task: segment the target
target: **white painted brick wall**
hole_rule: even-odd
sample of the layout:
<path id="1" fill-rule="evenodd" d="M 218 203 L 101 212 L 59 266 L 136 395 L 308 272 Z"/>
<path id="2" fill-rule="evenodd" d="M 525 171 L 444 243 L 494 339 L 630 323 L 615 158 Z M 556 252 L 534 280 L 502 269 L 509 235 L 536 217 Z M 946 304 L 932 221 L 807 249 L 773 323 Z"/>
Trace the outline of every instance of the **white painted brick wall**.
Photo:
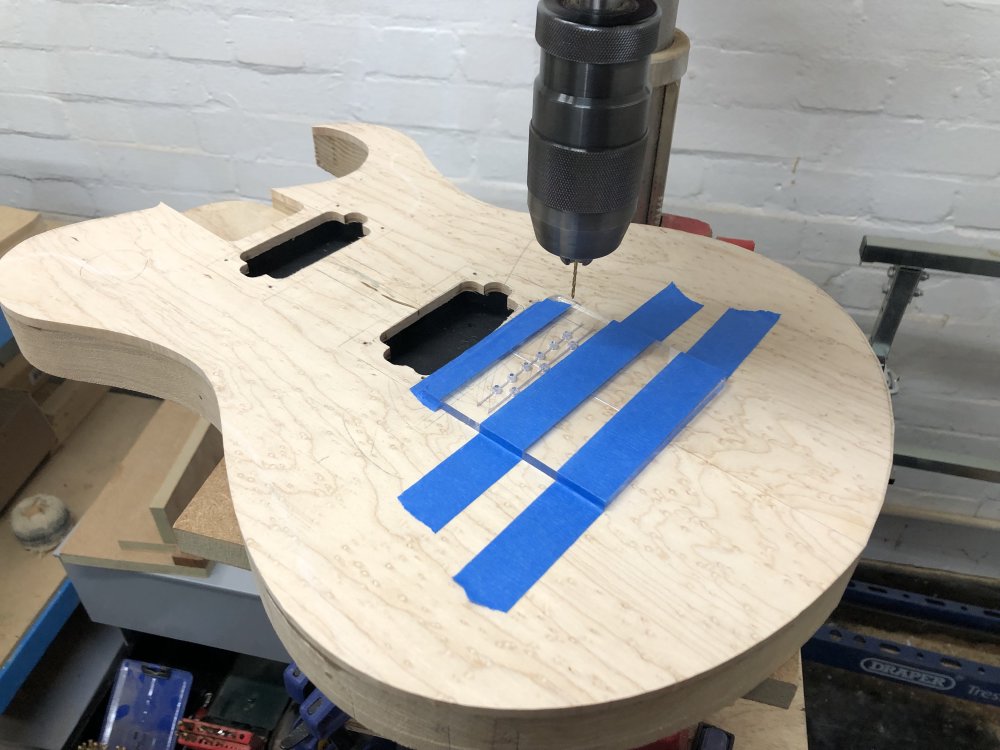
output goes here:
<path id="1" fill-rule="evenodd" d="M 484 199 L 523 208 L 527 129 L 537 57 L 533 34 L 534 1 L 411 3 L 370 0 L 276 3 L 272 0 L 47 0 L 0 0 L 0 203 L 90 217 L 135 209 L 163 200 L 179 208 L 231 197 L 267 198 L 270 187 L 322 179 L 311 158 L 310 123 L 355 118 L 396 126 L 415 136 L 438 167 L 464 189 Z M 690 71 L 683 84 L 668 191 L 668 210 L 707 219 L 720 234 L 755 238 L 761 250 L 822 285 L 867 328 L 879 304 L 884 271 L 857 267 L 857 248 L 863 233 L 932 239 L 1000 249 L 1000 6 L 996 0 L 857 0 L 840 3 L 735 3 L 728 0 L 681 0 L 679 23 L 694 40 Z M 935 274 L 907 315 L 892 360 L 904 383 L 895 403 L 901 439 L 995 456 L 1000 452 L 1000 282 Z M 897 497 L 1000 517 L 1000 488 L 938 480 L 913 472 L 900 475 Z"/>

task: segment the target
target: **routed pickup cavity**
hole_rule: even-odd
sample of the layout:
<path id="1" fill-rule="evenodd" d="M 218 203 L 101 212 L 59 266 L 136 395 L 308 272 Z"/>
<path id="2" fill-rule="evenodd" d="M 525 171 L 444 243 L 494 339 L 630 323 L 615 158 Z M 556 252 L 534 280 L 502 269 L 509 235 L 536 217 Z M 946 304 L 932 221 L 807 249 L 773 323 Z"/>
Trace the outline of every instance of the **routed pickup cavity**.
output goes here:
<path id="1" fill-rule="evenodd" d="M 366 234 L 361 221 L 340 221 L 331 219 L 285 241 L 259 252 L 252 251 L 252 258 L 246 254 L 241 258 L 247 263 L 241 271 L 251 278 L 266 275 L 276 279 L 283 279 L 355 242 Z"/>
<path id="2" fill-rule="evenodd" d="M 387 344 L 386 359 L 396 365 L 408 366 L 421 375 L 430 374 L 494 331 L 512 312 L 508 300 L 508 290 L 498 284 L 488 284 L 485 288 L 473 283 L 461 285 L 437 300 L 425 311 L 404 321 L 381 336 L 382 341 Z"/>

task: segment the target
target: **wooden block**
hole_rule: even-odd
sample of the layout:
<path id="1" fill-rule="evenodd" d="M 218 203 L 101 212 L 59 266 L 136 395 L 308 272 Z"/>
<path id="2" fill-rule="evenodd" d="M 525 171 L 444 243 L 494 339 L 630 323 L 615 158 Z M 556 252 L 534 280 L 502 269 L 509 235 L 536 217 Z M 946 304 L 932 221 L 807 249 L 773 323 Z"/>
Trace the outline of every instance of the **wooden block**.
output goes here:
<path id="1" fill-rule="evenodd" d="M 221 460 L 223 454 L 222 437 L 218 430 L 203 419 L 199 419 L 191 428 L 188 437 L 149 504 L 149 509 L 162 541 L 169 544 L 176 544 L 173 524 L 198 490 Z"/>
<path id="2" fill-rule="evenodd" d="M 0 206 L 0 257 L 19 243 L 42 230 L 43 221 L 39 213 L 4 206 Z"/>
<path id="3" fill-rule="evenodd" d="M 251 568 L 233 507 L 225 461 L 221 461 L 202 486 L 174 524 L 174 529 L 180 549 L 187 553 L 245 569 Z"/>
<path id="4" fill-rule="evenodd" d="M 65 381 L 58 385 L 53 393 L 42 402 L 41 409 L 51 426 L 58 444 L 63 443 L 110 389 L 106 386 L 75 381 Z"/>
<path id="5" fill-rule="evenodd" d="M 157 402 L 128 395 L 111 393 L 105 396 L 79 427 L 28 482 L 19 495 L 49 494 L 59 497 L 66 505 L 75 520 L 83 516 L 116 471 L 121 461 L 155 410 Z M 31 624 L 66 577 L 61 563 L 51 555 L 41 556 L 24 550 L 10 531 L 8 515 L 4 512 L 0 517 L 0 650 L 0 663 L 4 662 L 21 635 Z"/>
<path id="6" fill-rule="evenodd" d="M 0 391 L 0 509 L 4 508 L 22 485 L 56 445 L 56 436 L 36 403 L 27 393 L 16 391 Z"/>
<path id="7" fill-rule="evenodd" d="M 180 566 L 195 568 L 207 568 L 210 561 L 203 558 L 188 555 L 181 553 L 175 553 L 171 555 L 174 563 Z"/>
<path id="8" fill-rule="evenodd" d="M 163 402 L 156 407 L 156 411 L 121 463 L 119 470 L 62 545 L 60 555 L 64 561 L 110 568 L 146 572 L 164 572 L 201 576 L 207 575 L 207 569 L 176 565 L 172 558 L 174 551 L 150 549 L 122 549 L 121 540 L 150 545 L 163 543 L 149 510 L 150 497 L 171 473 L 176 471 L 176 458 L 185 447 L 193 429 L 201 420 L 195 413 L 172 402 Z"/>

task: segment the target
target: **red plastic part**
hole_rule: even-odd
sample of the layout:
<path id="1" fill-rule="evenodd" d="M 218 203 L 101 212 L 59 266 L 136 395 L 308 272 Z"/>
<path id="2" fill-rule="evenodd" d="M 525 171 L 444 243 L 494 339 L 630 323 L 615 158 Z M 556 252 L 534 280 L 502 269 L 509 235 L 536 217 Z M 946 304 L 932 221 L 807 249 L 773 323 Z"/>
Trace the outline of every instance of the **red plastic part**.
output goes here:
<path id="1" fill-rule="evenodd" d="M 712 227 L 706 222 L 690 217 L 671 214 L 662 214 L 660 226 L 664 228 L 672 229 L 704 237 L 713 237 Z M 747 239 L 726 237 L 718 237 L 719 240 L 741 247 L 751 252 L 755 252 L 755 241 Z M 638 750 L 646 750 L 644 747 Z"/>
<path id="2" fill-rule="evenodd" d="M 694 218 L 670 214 L 663 214 L 661 218 L 660 227 L 671 229 L 706 237 L 712 237 L 713 235 L 711 226 L 705 222 Z"/>
<path id="3" fill-rule="evenodd" d="M 747 239 L 732 238 L 726 237 L 718 237 L 717 239 L 743 248 L 751 252 L 755 252 L 755 241 Z"/>
<path id="4" fill-rule="evenodd" d="M 256 750 L 262 744 L 253 732 L 213 724 L 194 719 L 182 719 L 178 725 L 177 744 L 183 747 L 199 750 Z"/>
<path id="5" fill-rule="evenodd" d="M 683 731 L 669 737 L 658 740 L 635 750 L 689 750 L 693 737 L 691 730 L 681 730 Z"/>

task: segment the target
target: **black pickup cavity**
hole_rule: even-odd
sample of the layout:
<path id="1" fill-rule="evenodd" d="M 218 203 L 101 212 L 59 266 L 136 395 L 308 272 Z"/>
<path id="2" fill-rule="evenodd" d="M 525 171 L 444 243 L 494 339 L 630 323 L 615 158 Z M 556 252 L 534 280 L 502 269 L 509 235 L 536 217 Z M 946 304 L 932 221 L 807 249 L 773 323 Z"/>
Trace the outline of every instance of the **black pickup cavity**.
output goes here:
<path id="1" fill-rule="evenodd" d="M 384 357 L 394 365 L 408 366 L 421 375 L 430 374 L 497 329 L 512 313 L 513 307 L 509 299 L 509 290 L 501 284 L 488 284 L 483 287 L 471 281 L 458 286 L 381 335 L 381 340 L 388 346 Z"/>
<path id="2" fill-rule="evenodd" d="M 241 271 L 248 277 L 268 276 L 275 279 L 284 279 L 362 238 L 367 232 L 363 226 L 364 218 L 352 213 L 343 220 L 329 219 L 303 232 L 270 247 L 248 251 L 240 257 L 246 264 Z"/>

